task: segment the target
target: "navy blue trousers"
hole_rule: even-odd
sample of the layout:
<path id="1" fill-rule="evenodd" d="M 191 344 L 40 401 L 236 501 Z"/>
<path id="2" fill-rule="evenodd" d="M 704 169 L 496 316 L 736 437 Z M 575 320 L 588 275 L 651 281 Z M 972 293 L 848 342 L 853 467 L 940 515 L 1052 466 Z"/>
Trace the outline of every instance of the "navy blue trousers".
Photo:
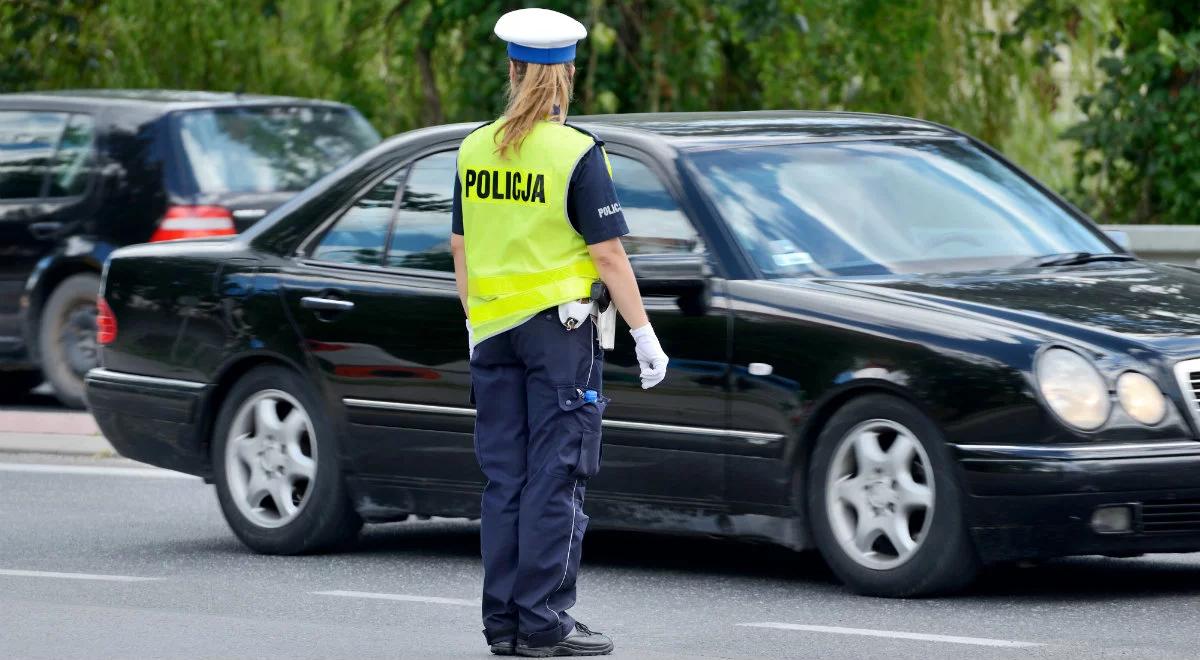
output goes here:
<path id="1" fill-rule="evenodd" d="M 587 479 L 599 469 L 601 418 L 607 400 L 600 396 L 594 404 L 583 400 L 586 390 L 601 391 L 602 352 L 595 341 L 595 328 L 590 321 L 570 332 L 559 322 L 556 308 L 539 313 L 524 324 L 477 344 L 470 365 L 476 411 L 475 444 L 477 459 L 487 481 L 482 500 L 481 545 L 484 573 L 482 608 L 485 635 L 490 643 L 519 637 L 532 647 L 555 644 L 573 630 L 575 621 L 566 611 L 574 605 L 582 539 L 589 519 L 582 510 Z"/>

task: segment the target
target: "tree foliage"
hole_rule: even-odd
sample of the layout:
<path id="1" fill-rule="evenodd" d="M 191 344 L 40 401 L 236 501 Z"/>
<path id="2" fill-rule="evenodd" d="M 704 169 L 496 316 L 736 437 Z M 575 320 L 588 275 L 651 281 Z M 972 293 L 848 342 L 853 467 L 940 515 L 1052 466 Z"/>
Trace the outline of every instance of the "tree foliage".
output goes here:
<path id="1" fill-rule="evenodd" d="M 794 108 L 866 111 L 923 117 L 959 128 L 994 144 L 1032 172 L 1104 217 L 1197 222 L 1200 218 L 1190 203 L 1198 189 L 1195 143 L 1197 11 L 1166 0 L 544 0 L 536 4 L 576 15 L 588 25 L 591 35 L 580 47 L 574 113 Z M 10 0 L 0 5 L 0 91 L 76 87 L 155 87 L 223 90 L 333 98 L 354 104 L 385 134 L 443 122 L 487 120 L 502 111 L 507 69 L 503 46 L 490 32 L 499 14 L 529 3 L 507 0 Z M 1081 122 L 1065 140 L 1062 131 Z"/>
<path id="2" fill-rule="evenodd" d="M 1164 0 L 1129 0 L 1117 9 L 1118 26 L 1111 35 L 1110 50 L 1097 63 L 1107 78 L 1097 92 L 1079 98 L 1086 119 L 1067 134 L 1080 143 L 1074 195 L 1102 221 L 1200 223 L 1200 127 L 1200 13 L 1193 4 Z"/>

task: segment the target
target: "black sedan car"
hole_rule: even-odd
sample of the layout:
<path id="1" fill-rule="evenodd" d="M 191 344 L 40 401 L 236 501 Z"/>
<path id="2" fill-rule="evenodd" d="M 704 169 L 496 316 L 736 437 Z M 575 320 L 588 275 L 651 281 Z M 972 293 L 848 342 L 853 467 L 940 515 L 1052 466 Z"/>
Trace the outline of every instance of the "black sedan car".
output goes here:
<path id="1" fill-rule="evenodd" d="M 96 301 L 102 266 L 112 250 L 128 244 L 237 233 L 314 181 L 379 142 L 379 135 L 353 107 L 338 103 L 299 98 L 169 90 L 80 90 L 0 95 L 0 396 L 25 393 L 45 379 L 65 405 L 83 407 L 85 373 L 96 365 Z"/>
<path id="2" fill-rule="evenodd" d="M 623 331 L 604 371 L 608 407 L 603 468 L 587 491 L 593 524 L 610 528 L 730 536 L 819 549 L 839 577 L 860 593 L 898 596 L 943 592 L 966 585 L 984 563 L 1087 553 L 1119 555 L 1200 550 L 1200 407 L 1200 272 L 1138 261 L 1075 209 L 984 145 L 944 126 L 889 116 L 796 112 L 592 117 L 577 121 L 604 139 L 632 234 L 626 238 L 653 322 L 672 361 L 664 384 L 641 391 L 632 342 Z M 425 129 L 394 138 L 333 173 L 237 238 L 129 247 L 108 261 L 100 307 L 102 366 L 87 376 L 88 397 L 103 432 L 124 456 L 211 479 L 233 532 L 260 553 L 299 553 L 334 547 L 367 523 L 417 515 L 478 516 L 482 479 L 474 456 L 466 338 L 447 245 L 456 147 L 471 125 Z"/>

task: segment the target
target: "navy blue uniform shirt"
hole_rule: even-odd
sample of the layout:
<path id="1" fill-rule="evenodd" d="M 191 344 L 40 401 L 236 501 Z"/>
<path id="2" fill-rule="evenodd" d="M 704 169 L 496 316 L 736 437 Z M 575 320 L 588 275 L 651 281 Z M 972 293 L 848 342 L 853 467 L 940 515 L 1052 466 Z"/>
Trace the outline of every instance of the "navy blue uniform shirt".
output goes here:
<path id="1" fill-rule="evenodd" d="M 572 176 L 567 197 L 567 214 L 572 225 L 589 246 L 628 234 L 629 230 L 618 200 L 616 190 L 608 170 L 600 144 L 595 144 L 580 160 Z M 461 201 L 461 182 L 456 174 L 454 186 L 452 213 L 452 232 L 460 235 L 464 234 Z"/>

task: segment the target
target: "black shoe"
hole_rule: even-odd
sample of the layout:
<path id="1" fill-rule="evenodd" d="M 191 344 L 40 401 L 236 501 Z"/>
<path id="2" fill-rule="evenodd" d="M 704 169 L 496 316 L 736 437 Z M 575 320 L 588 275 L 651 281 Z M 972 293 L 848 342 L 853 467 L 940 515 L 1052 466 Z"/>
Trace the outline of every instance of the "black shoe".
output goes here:
<path id="1" fill-rule="evenodd" d="M 516 628 L 508 628 L 510 629 L 497 630 L 490 634 L 486 629 L 483 632 L 488 641 L 491 653 L 495 655 L 507 656 L 511 656 L 515 655 L 515 647 L 517 640 L 517 633 Z"/>
<path id="2" fill-rule="evenodd" d="M 531 647 L 519 640 L 515 648 L 516 655 L 524 657 L 597 656 L 610 654 L 614 648 L 613 642 L 605 635 L 591 631 L 584 625 L 577 622 L 574 630 L 566 637 L 553 645 L 540 647 Z"/>
<path id="3" fill-rule="evenodd" d="M 490 644 L 490 652 L 495 655 L 508 656 L 516 655 L 516 640 L 505 640 Z"/>

